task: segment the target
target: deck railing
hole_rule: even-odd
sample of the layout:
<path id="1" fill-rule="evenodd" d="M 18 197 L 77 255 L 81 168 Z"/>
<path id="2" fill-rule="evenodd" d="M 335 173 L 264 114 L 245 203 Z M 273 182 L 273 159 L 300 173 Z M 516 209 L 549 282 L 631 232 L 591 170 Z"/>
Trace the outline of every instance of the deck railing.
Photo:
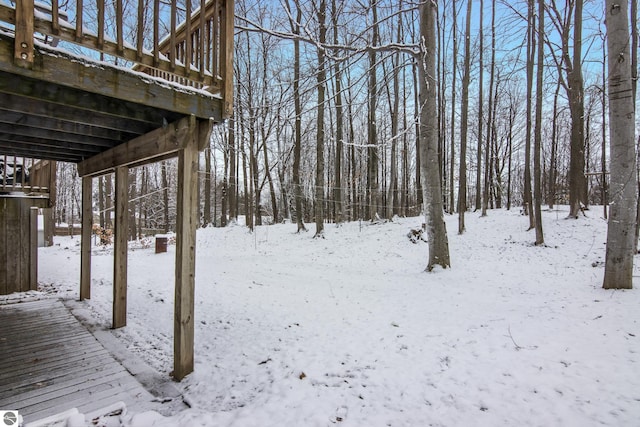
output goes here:
<path id="1" fill-rule="evenodd" d="M 14 193 L 41 196 L 48 196 L 54 187 L 56 170 L 54 161 L 42 160 L 26 157 L 0 154 L 0 194 Z"/>
<path id="2" fill-rule="evenodd" d="M 14 26 L 15 32 L 15 62 L 30 68 L 34 58 L 34 38 L 39 36 L 50 42 L 51 40 L 68 42 L 88 48 L 99 56 L 108 55 L 122 59 L 136 70 L 171 81 L 220 95 L 224 102 L 224 117 L 231 116 L 233 97 L 233 68 L 234 0 L 76 0 L 71 2 L 63 0 L 17 0 L 14 7 L 0 1 L 0 19 Z"/>

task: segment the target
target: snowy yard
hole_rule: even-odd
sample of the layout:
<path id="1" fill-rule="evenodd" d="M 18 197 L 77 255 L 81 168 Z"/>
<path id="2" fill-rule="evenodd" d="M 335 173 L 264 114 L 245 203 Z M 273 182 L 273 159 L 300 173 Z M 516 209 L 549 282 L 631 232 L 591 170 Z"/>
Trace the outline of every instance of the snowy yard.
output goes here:
<path id="1" fill-rule="evenodd" d="M 607 225 L 598 206 L 578 220 L 566 220 L 567 209 L 543 212 L 547 247 L 533 247 L 534 233 L 525 231 L 528 221 L 516 211 L 489 211 L 488 217 L 467 213 L 467 234 L 457 236 L 457 216 L 447 216 L 452 269 L 425 273 L 427 244 L 410 242 L 406 233 L 420 226 L 422 218 L 406 218 L 383 224 L 353 223 L 326 226 L 326 240 L 312 239 L 314 226 L 305 234 L 295 234 L 295 224 L 258 227 L 253 235 L 242 226 L 198 230 L 196 285 L 196 371 L 179 384 L 191 409 L 168 419 L 151 413 L 132 415 L 126 424 L 229 426 L 639 426 L 640 414 L 640 280 L 630 292 L 601 290 Z M 114 333 L 151 366 L 168 374 L 172 364 L 174 245 L 163 255 L 137 243 L 130 248 L 128 326 Z M 59 237 L 54 247 L 40 249 L 40 279 L 45 291 L 76 298 L 79 276 L 79 240 Z M 109 325 L 111 317 L 112 249 L 95 247 L 92 262 L 92 299 L 86 302 L 86 315 L 96 323 Z"/>

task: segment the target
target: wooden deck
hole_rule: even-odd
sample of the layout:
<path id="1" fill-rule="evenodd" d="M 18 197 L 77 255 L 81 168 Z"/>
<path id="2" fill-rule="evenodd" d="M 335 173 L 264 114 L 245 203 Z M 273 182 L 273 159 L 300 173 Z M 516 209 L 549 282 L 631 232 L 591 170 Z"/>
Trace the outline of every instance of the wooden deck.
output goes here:
<path id="1" fill-rule="evenodd" d="M 122 401 L 130 413 L 151 410 L 166 413 L 170 405 L 164 405 L 145 388 L 70 312 L 60 301 L 54 299 L 0 306 L 0 410 L 18 410 L 27 423 L 75 408 L 81 413 L 88 414 Z"/>

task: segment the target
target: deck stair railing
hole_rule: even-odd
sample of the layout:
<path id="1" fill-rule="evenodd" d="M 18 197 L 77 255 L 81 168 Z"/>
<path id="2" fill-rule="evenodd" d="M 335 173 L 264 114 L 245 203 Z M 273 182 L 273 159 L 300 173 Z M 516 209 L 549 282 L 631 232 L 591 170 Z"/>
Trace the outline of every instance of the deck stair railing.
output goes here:
<path id="1" fill-rule="evenodd" d="M 229 117 L 232 111 L 233 93 L 233 68 L 234 0 L 77 0 L 73 1 L 53 0 L 44 1 L 36 0 L 0 1 L 0 20 L 11 24 L 15 31 L 15 49 L 14 62 L 30 68 L 34 59 L 34 36 L 41 35 L 51 40 L 68 42 L 83 46 L 98 54 L 105 54 L 124 59 L 136 70 L 167 80 L 219 95 L 223 100 L 223 117 Z M 61 10 L 60 3 L 65 5 L 65 10 Z"/>

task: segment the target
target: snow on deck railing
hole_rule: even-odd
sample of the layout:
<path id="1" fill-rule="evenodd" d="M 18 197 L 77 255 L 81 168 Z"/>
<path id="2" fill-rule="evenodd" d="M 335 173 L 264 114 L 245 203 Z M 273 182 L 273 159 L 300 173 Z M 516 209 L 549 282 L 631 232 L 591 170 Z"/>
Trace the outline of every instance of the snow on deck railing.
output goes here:
<path id="1" fill-rule="evenodd" d="M 124 59 L 133 65 L 133 69 L 170 81 L 221 95 L 224 101 L 224 116 L 230 115 L 232 105 L 234 0 L 136 0 L 124 1 L 88 0 L 73 2 L 58 0 L 21 0 L 14 3 L 0 2 L 0 20 L 13 25 L 16 37 L 15 60 L 29 63 L 33 61 L 34 34 L 41 34 L 55 44 L 59 41 L 74 43 L 101 53 Z"/>
<path id="2" fill-rule="evenodd" d="M 49 193 L 55 179 L 55 162 L 27 157 L 0 154 L 0 193 L 23 193 L 31 195 L 34 194 L 40 195 Z"/>

